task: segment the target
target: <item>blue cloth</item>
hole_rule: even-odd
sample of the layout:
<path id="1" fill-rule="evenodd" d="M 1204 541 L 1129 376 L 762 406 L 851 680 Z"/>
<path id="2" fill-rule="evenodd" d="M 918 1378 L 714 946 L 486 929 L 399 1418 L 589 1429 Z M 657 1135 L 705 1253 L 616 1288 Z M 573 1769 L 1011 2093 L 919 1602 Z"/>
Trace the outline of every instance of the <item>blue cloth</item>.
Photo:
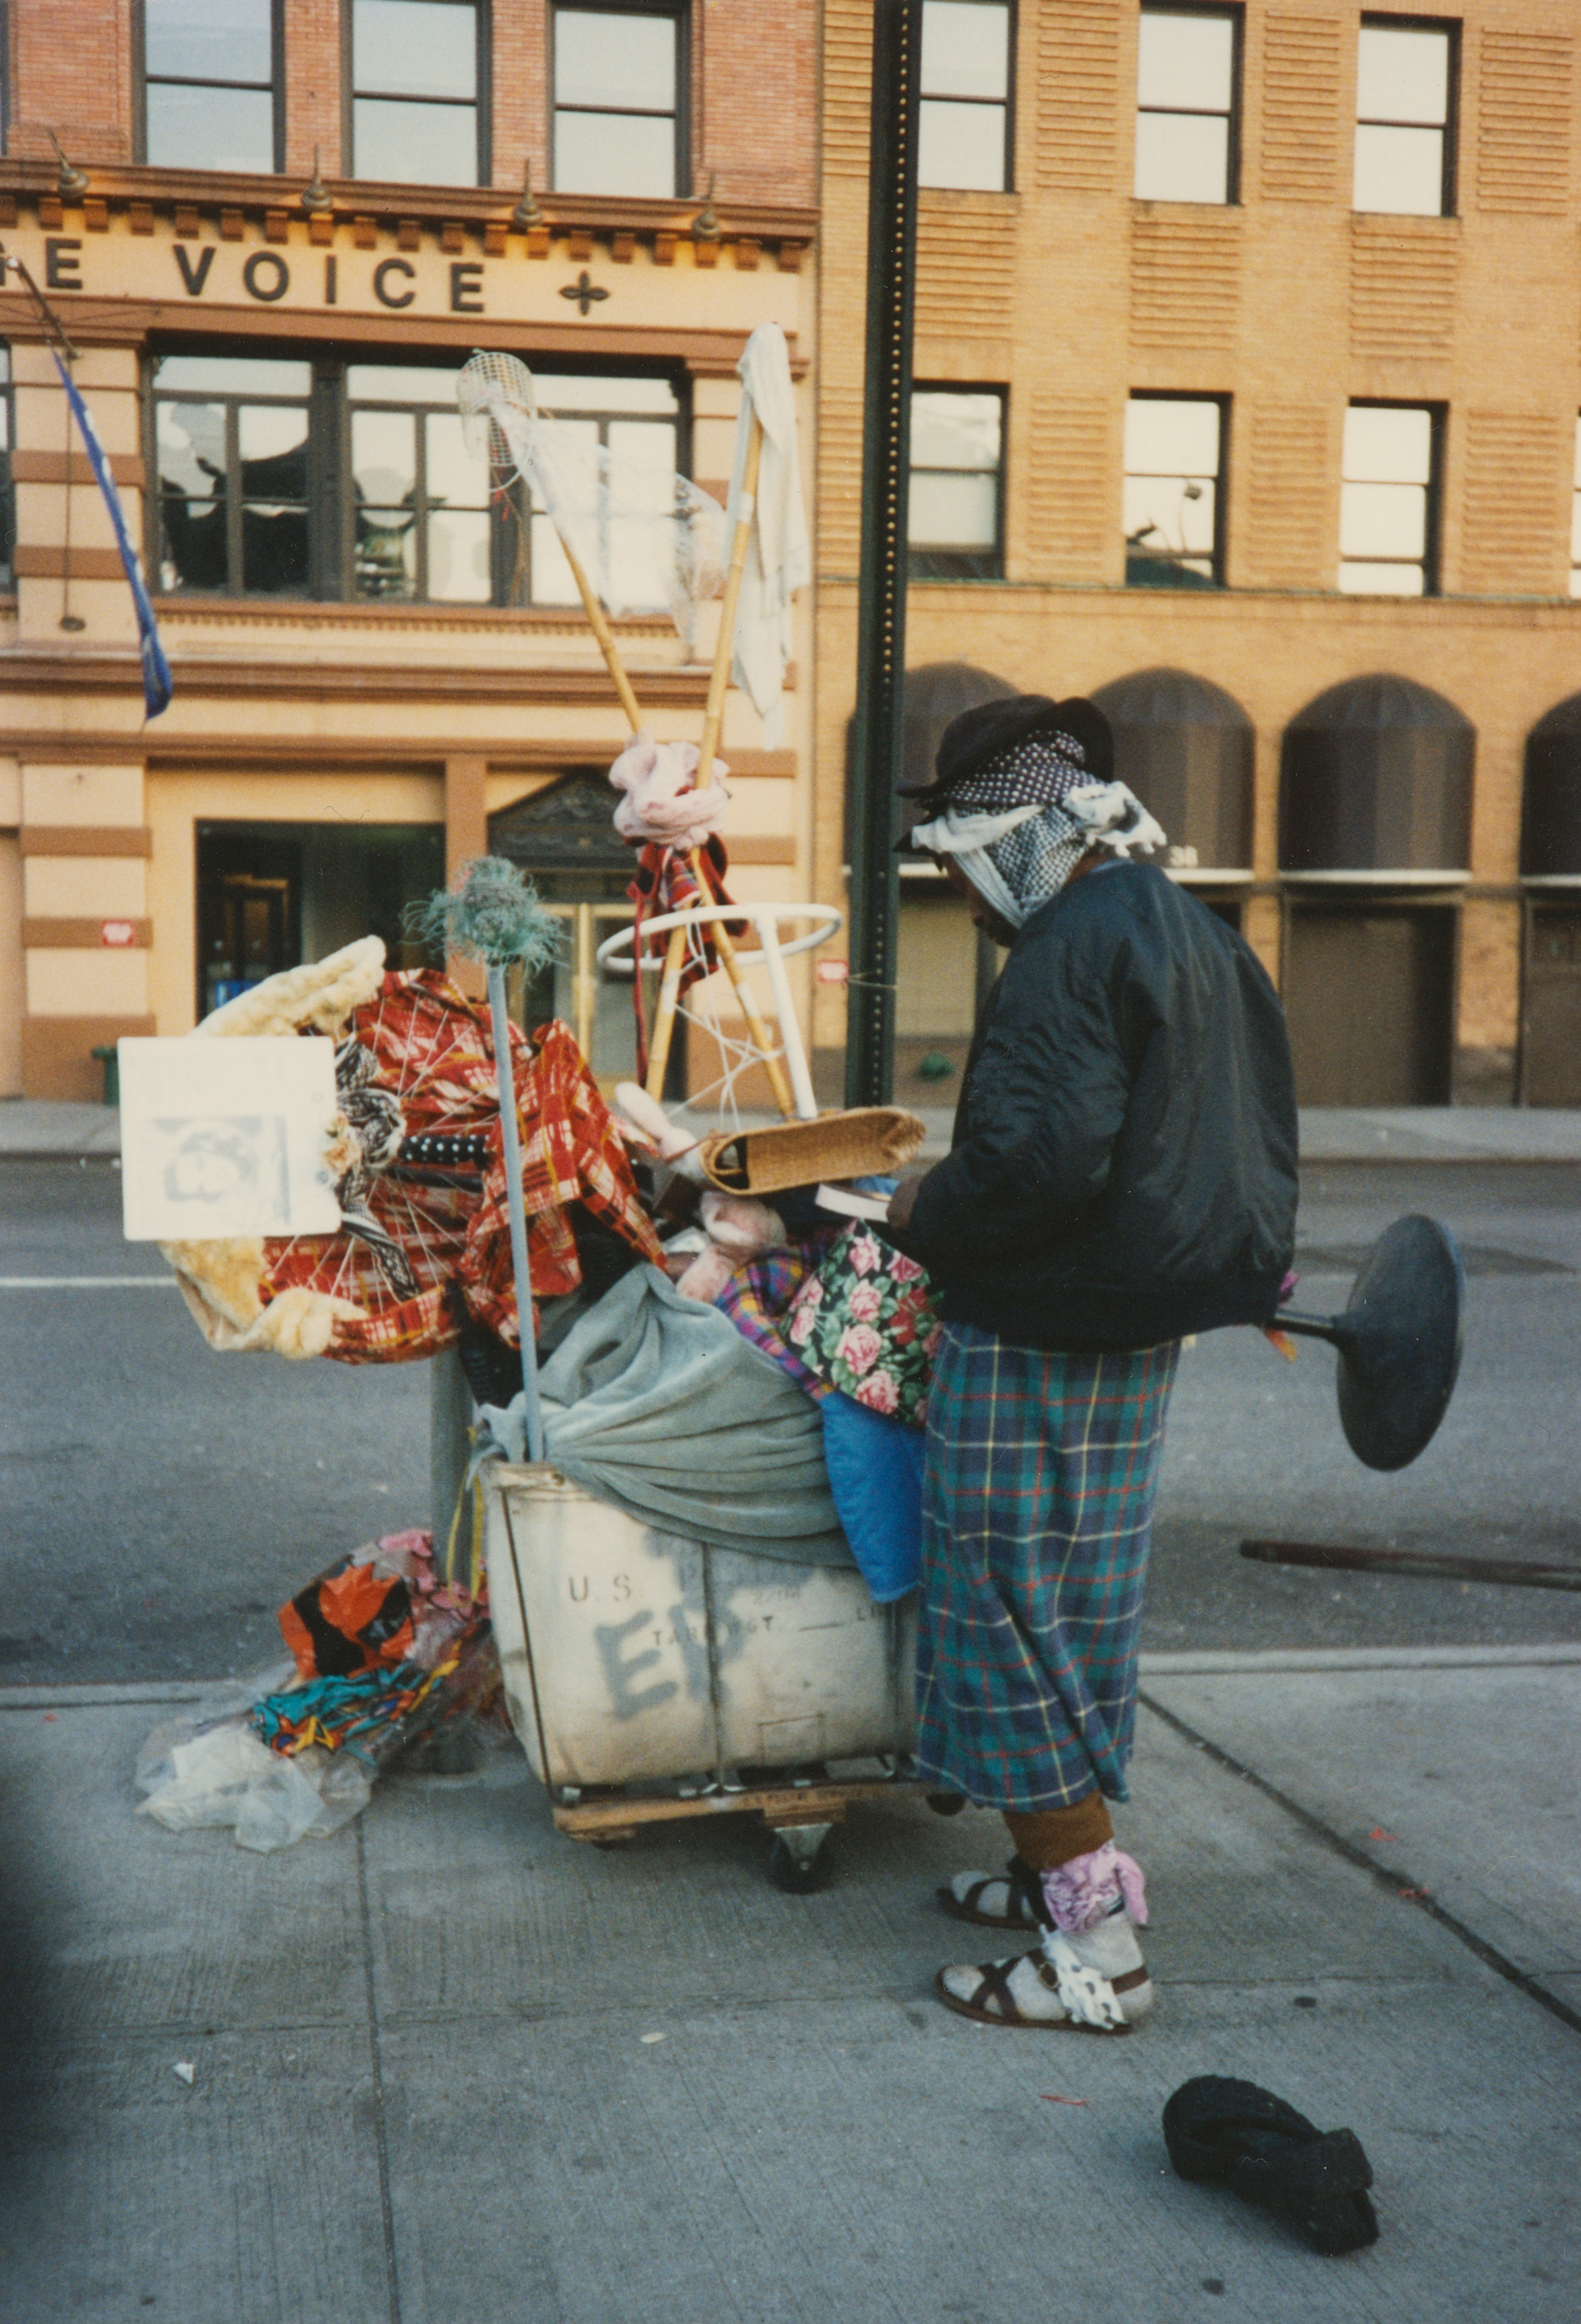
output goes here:
<path id="1" fill-rule="evenodd" d="M 886 1603 L 902 1598 L 916 1587 L 920 1577 L 924 1438 L 922 1430 L 872 1410 L 836 1389 L 827 1391 L 819 1404 L 829 1486 L 845 1534 L 875 1603 Z"/>
<path id="2" fill-rule="evenodd" d="M 94 425 L 69 370 L 57 354 L 54 359 L 87 451 L 87 455 L 106 504 L 133 600 L 139 632 L 142 673 L 147 718 L 162 714 L 172 697 L 172 680 L 137 554 L 128 533 L 121 503 Z"/>
<path id="3" fill-rule="evenodd" d="M 923 1498 L 922 1598 L 919 1626 L 917 1760 L 924 1774 L 982 1805 L 1033 1812 L 1071 1805 L 1096 1788 L 1123 1801 L 1135 1719 L 1137 1636 L 1168 1402 L 1179 1356 L 1178 1342 L 1139 1351 L 1075 1353 L 1019 1346 L 963 1322 L 945 1323 L 929 1399 Z"/>

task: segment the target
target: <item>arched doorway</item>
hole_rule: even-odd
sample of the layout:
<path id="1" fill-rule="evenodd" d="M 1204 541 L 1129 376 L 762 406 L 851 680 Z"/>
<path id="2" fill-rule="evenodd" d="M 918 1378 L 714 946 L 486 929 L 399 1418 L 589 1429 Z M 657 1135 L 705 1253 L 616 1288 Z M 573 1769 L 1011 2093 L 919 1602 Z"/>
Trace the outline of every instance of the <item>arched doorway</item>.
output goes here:
<path id="1" fill-rule="evenodd" d="M 1581 1106 L 1581 694 L 1559 704 L 1534 726 L 1527 741 L 1523 779 L 1520 865 L 1524 894 L 1524 961 L 1520 1094 L 1522 1102 L 1533 1105 Z"/>
<path id="2" fill-rule="evenodd" d="M 1172 873 L 1238 926 L 1240 890 L 1252 880 L 1254 733 L 1251 719 L 1234 696 L 1210 682 L 1177 669 L 1157 668 L 1135 673 L 1097 689 L 1091 697 L 1106 716 L 1114 733 L 1115 774 L 1140 798 L 1164 828 L 1170 844 L 1164 862 Z"/>
<path id="3" fill-rule="evenodd" d="M 1279 847 L 1286 896 L 1283 991 L 1301 1103 L 1390 1106 L 1445 1103 L 1450 1095 L 1459 894 L 1466 876 L 1475 734 L 1470 720 L 1442 696 L 1405 678 L 1380 673 L 1347 682 L 1318 696 L 1286 728 L 1281 754 Z"/>

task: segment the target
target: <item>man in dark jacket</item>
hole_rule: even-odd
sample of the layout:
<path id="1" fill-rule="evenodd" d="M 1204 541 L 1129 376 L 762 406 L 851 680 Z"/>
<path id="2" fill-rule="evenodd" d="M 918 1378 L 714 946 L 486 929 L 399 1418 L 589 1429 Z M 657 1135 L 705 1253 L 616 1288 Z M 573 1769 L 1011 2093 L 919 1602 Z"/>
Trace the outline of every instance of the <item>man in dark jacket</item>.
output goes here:
<path id="1" fill-rule="evenodd" d="M 962 1919 L 1041 1933 L 1040 1950 L 986 1966 L 942 1969 L 937 1989 L 949 2006 L 989 2023 L 1122 2027 L 1147 2012 L 1153 1996 L 1132 1923 L 1147 1919 L 1140 1868 L 1116 1849 L 1105 1798 L 1123 1800 L 1133 1726 L 1141 1599 L 1169 1394 L 1183 1335 L 1273 1318 L 1292 1251 L 1298 1148 L 1290 1065 L 1280 1003 L 1241 937 L 1133 850 L 1157 848 L 1165 835 L 1114 773 L 1108 724 L 1092 704 L 1025 696 L 970 710 L 947 728 L 911 845 L 934 853 L 1010 957 L 988 1000 L 967 1064 L 949 1157 L 896 1194 L 891 1222 L 933 1277 L 944 1321 L 929 1411 L 919 1670 L 919 1761 L 936 1782 L 1005 1812 L 1016 1849 L 1006 1876 L 958 1875 L 942 1901 Z"/>

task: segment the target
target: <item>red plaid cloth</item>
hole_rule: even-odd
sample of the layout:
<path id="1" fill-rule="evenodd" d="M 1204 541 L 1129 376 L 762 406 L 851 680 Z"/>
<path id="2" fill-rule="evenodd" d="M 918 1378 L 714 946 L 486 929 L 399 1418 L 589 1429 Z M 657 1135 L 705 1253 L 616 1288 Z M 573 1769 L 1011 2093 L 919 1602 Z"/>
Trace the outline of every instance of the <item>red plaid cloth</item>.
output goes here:
<path id="1" fill-rule="evenodd" d="M 642 934 L 644 919 L 688 909 L 705 901 L 731 902 L 723 881 L 729 862 L 722 838 L 714 834 L 698 853 L 707 888 L 699 887 L 689 853 L 655 843 L 645 844 L 638 852 L 635 872 L 626 892 L 634 906 L 633 952 L 640 971 L 633 978 L 637 1078 L 645 1083 L 648 1066 L 648 1042 L 643 1010 L 640 967 L 644 959 L 661 965 L 670 938 L 652 939 L 645 949 Z M 679 989 L 682 991 L 715 971 L 720 963 L 712 936 L 695 929 L 689 932 L 687 954 Z"/>
<path id="2" fill-rule="evenodd" d="M 513 1345 L 518 1339 L 498 1096 L 486 1001 L 475 1004 L 443 975 L 427 971 L 387 973 L 378 996 L 356 1012 L 350 1029 L 375 1061 L 374 1084 L 397 1097 L 408 1137 L 431 1133 L 485 1138 L 488 1157 L 482 1175 L 392 1169 L 374 1177 L 367 1211 L 399 1246 L 417 1282 L 416 1296 L 396 1296 L 371 1244 L 349 1233 L 266 1240 L 263 1298 L 300 1284 L 355 1303 L 365 1314 L 337 1323 L 327 1354 L 351 1362 L 412 1360 L 439 1351 L 460 1334 L 451 1286 L 474 1317 Z M 522 1145 L 531 1280 L 540 1300 L 576 1289 L 582 1277 L 565 1205 L 578 1199 L 644 1259 L 659 1263 L 661 1247 L 639 1201 L 624 1147 L 569 1028 L 556 1020 L 538 1028 L 531 1042 L 513 1024 L 511 1038 Z"/>

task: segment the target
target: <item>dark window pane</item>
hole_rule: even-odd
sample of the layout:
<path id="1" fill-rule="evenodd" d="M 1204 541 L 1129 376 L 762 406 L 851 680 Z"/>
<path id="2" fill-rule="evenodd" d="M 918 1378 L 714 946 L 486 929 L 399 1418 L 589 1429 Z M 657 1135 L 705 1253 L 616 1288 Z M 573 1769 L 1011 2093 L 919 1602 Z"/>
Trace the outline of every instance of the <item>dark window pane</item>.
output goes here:
<path id="1" fill-rule="evenodd" d="M 242 588 L 246 593 L 305 595 L 309 580 L 309 531 L 306 508 L 272 503 L 244 505 L 242 512 Z"/>
<path id="2" fill-rule="evenodd" d="M 671 198 L 675 193 L 675 127 L 670 115 L 610 115 L 561 110 L 555 115 L 555 178 L 556 189 L 586 193 Z"/>
<path id="3" fill-rule="evenodd" d="M 1227 113 L 1232 104 L 1234 58 L 1233 25 L 1230 18 L 1143 9 L 1139 25 L 1138 102 L 1140 106 Z"/>
<path id="4" fill-rule="evenodd" d="M 357 507 L 355 517 L 354 584 L 357 595 L 391 600 L 410 600 L 417 595 L 416 550 L 418 521 L 413 507 Z"/>
<path id="5" fill-rule="evenodd" d="M 676 98 L 676 23 L 672 18 L 561 7 L 554 18 L 555 97 L 558 106 L 674 113 Z"/>
<path id="6" fill-rule="evenodd" d="M 924 0 L 921 84 L 923 95 L 947 97 L 1005 99 L 1009 84 L 1009 7 L 1000 0 Z"/>
<path id="7" fill-rule="evenodd" d="M 1359 120 L 1443 125 L 1448 117 L 1449 35 L 1436 29 L 1364 25 L 1360 31 L 1358 52 L 1357 116 Z"/>
<path id="8" fill-rule="evenodd" d="M 186 79 L 268 84 L 273 78 L 272 0 L 145 0 L 145 72 L 152 77 L 172 75 Z"/>
<path id="9" fill-rule="evenodd" d="M 950 102 L 927 97 L 921 102 L 919 145 L 919 180 L 923 186 L 968 189 L 1003 190 L 1005 180 L 1005 111 L 1000 105 Z"/>
<path id="10" fill-rule="evenodd" d="M 478 142 L 476 112 L 468 106 L 358 97 L 354 104 L 355 172 L 358 177 L 411 184 L 462 186 L 478 182 Z"/>
<path id="11" fill-rule="evenodd" d="M 439 98 L 472 99 L 476 97 L 477 51 L 476 11 L 453 0 L 353 0 L 354 88 L 357 90 Z M 427 182 L 406 172 L 390 172 L 413 182 Z"/>
<path id="12" fill-rule="evenodd" d="M 146 90 L 146 153 L 150 165 L 266 173 L 274 170 L 275 158 L 273 99 L 267 90 L 199 88 L 150 81 Z"/>

